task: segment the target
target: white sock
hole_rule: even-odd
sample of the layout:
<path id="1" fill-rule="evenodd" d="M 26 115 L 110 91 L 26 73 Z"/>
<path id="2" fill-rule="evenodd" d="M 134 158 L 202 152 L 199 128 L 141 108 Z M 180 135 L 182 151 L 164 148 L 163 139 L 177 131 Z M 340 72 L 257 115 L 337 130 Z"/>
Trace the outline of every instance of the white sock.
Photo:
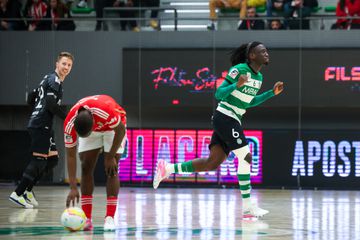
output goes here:
<path id="1" fill-rule="evenodd" d="M 251 197 L 247 198 L 244 198 L 242 199 L 243 203 L 243 209 L 246 209 L 250 207 L 251 205 Z"/>
<path id="2" fill-rule="evenodd" d="M 175 164 L 168 164 L 166 167 L 166 172 L 171 174 L 175 172 Z"/>

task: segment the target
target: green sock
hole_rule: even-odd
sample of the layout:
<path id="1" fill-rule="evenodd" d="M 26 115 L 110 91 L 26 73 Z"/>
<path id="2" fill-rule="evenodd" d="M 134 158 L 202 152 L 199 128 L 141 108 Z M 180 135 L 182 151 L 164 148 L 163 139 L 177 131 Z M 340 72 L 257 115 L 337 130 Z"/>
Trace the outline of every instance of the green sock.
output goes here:
<path id="1" fill-rule="evenodd" d="M 192 161 L 189 161 L 187 162 L 175 164 L 175 173 L 180 173 L 185 172 L 189 173 L 190 171 L 190 173 L 194 172 L 194 170 L 193 166 Z"/>
<path id="2" fill-rule="evenodd" d="M 239 174 L 237 175 L 238 177 L 240 189 L 242 195 L 242 199 L 245 200 L 250 199 L 251 186 L 250 179 L 250 174 Z"/>

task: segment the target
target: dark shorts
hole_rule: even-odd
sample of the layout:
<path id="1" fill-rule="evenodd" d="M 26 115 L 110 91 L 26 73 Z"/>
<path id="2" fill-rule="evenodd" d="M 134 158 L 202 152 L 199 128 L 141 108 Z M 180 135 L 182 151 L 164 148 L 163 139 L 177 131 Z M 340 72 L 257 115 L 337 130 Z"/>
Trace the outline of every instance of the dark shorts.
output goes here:
<path id="1" fill-rule="evenodd" d="M 31 138 L 31 142 L 30 151 L 33 152 L 44 154 L 48 154 L 50 150 L 51 151 L 57 151 L 55 142 L 54 133 L 52 130 L 43 129 L 39 128 L 28 128 L 29 133 Z"/>
<path id="2" fill-rule="evenodd" d="M 214 131 L 211 140 L 209 147 L 210 149 L 214 145 L 219 145 L 223 148 L 224 152 L 228 155 L 231 151 L 248 145 L 247 140 L 244 135 L 242 126 L 237 120 L 222 113 L 217 111 L 216 110 L 212 118 L 212 123 Z"/>

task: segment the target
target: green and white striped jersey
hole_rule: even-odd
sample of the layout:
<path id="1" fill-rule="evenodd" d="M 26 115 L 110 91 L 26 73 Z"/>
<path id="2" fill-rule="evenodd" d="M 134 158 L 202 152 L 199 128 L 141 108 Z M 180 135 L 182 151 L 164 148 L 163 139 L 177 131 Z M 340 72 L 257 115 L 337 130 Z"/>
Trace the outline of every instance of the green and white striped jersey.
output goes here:
<path id="1" fill-rule="evenodd" d="M 260 104 L 275 95 L 272 90 L 267 91 L 262 94 L 257 96 L 257 94 L 260 89 L 262 84 L 263 78 L 262 74 L 260 72 L 256 73 L 249 67 L 247 63 L 241 63 L 230 68 L 230 69 L 224 81 L 221 85 L 217 90 L 215 97 L 220 101 L 216 110 L 221 112 L 226 115 L 234 118 L 240 121 L 242 117 L 245 113 L 247 108 L 255 106 Z M 237 89 L 236 84 L 240 76 L 241 75 L 248 75 L 248 81 L 241 87 Z"/>

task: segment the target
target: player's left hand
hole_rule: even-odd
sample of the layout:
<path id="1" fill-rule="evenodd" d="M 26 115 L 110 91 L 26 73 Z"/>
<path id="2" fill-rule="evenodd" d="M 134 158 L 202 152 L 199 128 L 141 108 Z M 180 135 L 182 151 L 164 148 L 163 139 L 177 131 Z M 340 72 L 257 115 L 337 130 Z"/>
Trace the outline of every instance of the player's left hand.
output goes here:
<path id="1" fill-rule="evenodd" d="M 105 172 L 108 177 L 110 177 L 117 176 L 118 168 L 117 162 L 115 158 L 116 157 L 105 157 L 104 163 L 105 167 Z"/>
<path id="2" fill-rule="evenodd" d="M 283 91 L 284 87 L 284 83 L 279 81 L 280 82 L 277 82 L 274 84 L 273 91 L 275 95 L 277 95 L 281 93 Z"/>

